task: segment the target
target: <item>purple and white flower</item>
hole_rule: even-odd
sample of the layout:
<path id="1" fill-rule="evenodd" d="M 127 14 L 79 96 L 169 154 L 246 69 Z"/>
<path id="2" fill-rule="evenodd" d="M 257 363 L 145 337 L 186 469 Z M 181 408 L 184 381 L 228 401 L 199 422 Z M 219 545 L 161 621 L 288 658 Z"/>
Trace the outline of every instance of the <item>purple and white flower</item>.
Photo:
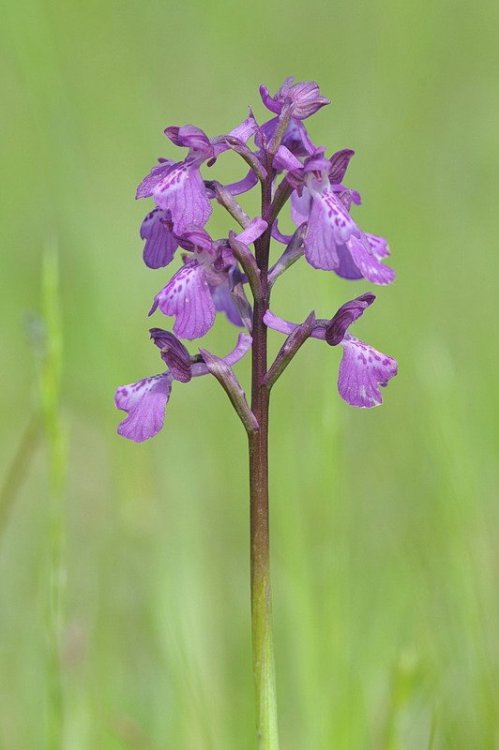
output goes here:
<path id="1" fill-rule="evenodd" d="M 213 162 L 219 155 L 231 147 L 222 137 L 211 139 L 200 129 L 189 124 L 181 127 L 171 126 L 165 129 L 166 136 L 177 146 L 189 149 L 187 157 L 182 162 L 175 162 L 163 158 L 141 182 L 137 188 L 136 199 L 153 197 L 158 208 L 169 211 L 174 230 L 177 235 L 183 234 L 189 225 L 193 224 L 202 227 L 207 223 L 212 211 L 209 194 L 205 186 L 199 169 L 203 163 L 209 161 Z M 228 134 L 244 143 L 254 133 L 257 126 L 252 115 Z"/>
<path id="2" fill-rule="evenodd" d="M 243 324 L 237 308 L 231 297 L 232 274 L 237 270 L 237 262 L 226 240 L 213 241 L 207 232 L 199 227 L 191 226 L 181 237 L 177 237 L 179 244 L 193 255 L 185 256 L 183 266 L 156 296 L 151 309 L 150 315 L 159 307 L 163 314 L 176 317 L 173 332 L 181 338 L 192 339 L 201 337 L 213 326 L 217 311 L 225 312 L 229 321 L 240 327 Z M 266 223 L 260 219 L 255 219 L 236 238 L 243 243 L 252 242 L 265 231 Z"/>
<path id="3" fill-rule="evenodd" d="M 214 149 L 209 139 L 203 131 L 191 125 L 180 127 L 167 127 L 164 132 L 174 144 L 190 149 L 184 161 L 175 163 L 166 159 L 153 168 L 140 184 L 137 190 L 136 198 L 153 197 L 159 208 L 170 211 L 175 233 L 181 235 L 190 224 L 204 226 L 210 217 L 212 209 L 200 171 L 201 164 L 214 156 Z"/>
<path id="4" fill-rule="evenodd" d="M 118 426 L 118 434 L 135 442 L 142 442 L 156 435 L 163 427 L 167 405 L 170 397 L 172 386 L 175 381 L 186 382 L 192 378 L 210 374 L 207 365 L 197 357 L 189 357 L 186 349 L 173 335 L 159 329 L 151 329 L 151 336 L 162 352 L 162 358 L 169 361 L 169 369 L 165 372 L 145 378 L 134 383 L 118 387 L 115 396 L 115 404 L 117 408 L 127 412 L 127 416 Z M 227 365 L 232 366 L 246 354 L 252 343 L 251 337 L 240 333 L 236 347 L 222 359 Z"/>
<path id="5" fill-rule="evenodd" d="M 372 304 L 375 298 L 373 294 L 367 293 L 342 305 L 331 320 L 318 320 L 312 332 L 311 337 L 324 340 L 332 346 L 341 345 L 343 349 L 343 354 L 339 369 L 338 390 L 342 399 L 351 405 L 361 408 L 370 408 L 380 405 L 383 400 L 380 389 L 388 384 L 389 380 L 397 374 L 397 360 L 382 353 L 348 333 L 349 326 L 362 315 L 365 310 Z M 269 309 L 264 316 L 264 322 L 268 327 L 285 334 L 289 335 L 300 326 L 284 320 L 275 315 Z"/>
<path id="6" fill-rule="evenodd" d="M 360 203 L 360 197 L 358 193 L 345 187 L 341 182 L 353 153 L 349 148 L 336 153 L 329 159 L 324 158 L 324 149 L 318 149 L 302 163 L 283 144 L 277 152 L 273 162 L 276 168 L 288 170 L 287 179 L 295 189 L 291 197 L 293 222 L 298 226 L 306 222 L 308 227 L 304 242 L 305 257 L 314 268 L 333 271 L 343 278 L 352 279 L 364 278 L 379 285 L 390 284 L 395 278 L 394 270 L 382 264 L 381 259 L 389 254 L 386 241 L 363 232 L 357 225 L 350 214 L 351 205 Z M 383 254 L 380 254 L 380 243 L 383 243 Z"/>

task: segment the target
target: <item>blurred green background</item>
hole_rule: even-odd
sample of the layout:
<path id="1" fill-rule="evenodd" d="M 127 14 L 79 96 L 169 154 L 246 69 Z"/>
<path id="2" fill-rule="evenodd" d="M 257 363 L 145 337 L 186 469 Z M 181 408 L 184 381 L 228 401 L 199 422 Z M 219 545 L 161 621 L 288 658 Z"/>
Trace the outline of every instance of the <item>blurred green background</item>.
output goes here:
<path id="1" fill-rule="evenodd" d="M 338 353 L 313 342 L 302 351 L 276 387 L 272 408 L 271 468 L 274 610 L 281 738 L 284 750 L 472 750 L 499 748 L 499 595 L 497 252 L 499 140 L 497 2 L 355 2 L 207 2 L 6 0 L 2 8 L 0 73 L 2 110 L 0 227 L 2 240 L 0 469 L 3 485 L 0 513 L 0 748 L 7 750 L 118 750 L 249 750 L 254 748 L 248 593 L 248 521 L 245 435 L 217 383 L 207 377 L 174 389 L 164 431 L 155 440 L 137 446 L 115 436 L 114 388 L 160 370 L 159 357 L 147 337 L 149 302 L 171 273 L 144 268 L 137 228 L 151 202 L 134 202 L 135 187 L 159 155 L 175 155 L 161 132 L 169 124 L 194 123 L 215 136 L 243 120 L 249 104 L 263 117 L 257 86 L 264 81 L 274 92 L 286 75 L 315 79 L 333 103 L 309 122 L 313 139 L 332 150 L 352 146 L 357 152 L 347 179 L 365 199 L 356 216 L 363 228 L 389 237 L 398 278 L 356 327 L 356 334 L 399 359 L 400 374 L 385 391 L 385 406 L 369 412 L 350 409 L 336 395 Z M 292 268 L 275 291 L 274 310 L 298 321 L 312 309 L 322 317 L 370 286 L 315 272 L 303 263 Z M 62 685 L 57 686 L 51 655 L 55 624 L 49 601 L 62 590 Z M 235 335 L 221 318 L 206 344 L 219 355 L 230 349 Z M 237 179 L 245 169 L 229 154 L 213 170 L 222 179 Z M 40 364 L 40 314 L 49 322 L 51 349 Z M 58 253 L 63 348 L 59 354 L 55 259 Z M 219 209 L 209 227 L 220 237 L 230 224 Z M 41 434 L 33 421 L 43 393 L 47 429 Z M 62 556 L 62 582 L 54 581 L 53 554 Z M 247 361 L 237 371 L 247 384 Z M 57 739 L 57 711 L 64 724 Z"/>

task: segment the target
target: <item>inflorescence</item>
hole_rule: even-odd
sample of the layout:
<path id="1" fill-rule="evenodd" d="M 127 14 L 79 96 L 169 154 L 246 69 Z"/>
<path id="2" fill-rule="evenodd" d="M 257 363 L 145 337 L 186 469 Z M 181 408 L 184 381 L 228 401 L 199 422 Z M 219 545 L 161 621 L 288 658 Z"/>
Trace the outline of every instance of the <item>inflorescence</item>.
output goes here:
<path id="1" fill-rule="evenodd" d="M 176 162 L 162 158 L 138 186 L 136 198 L 153 198 L 155 207 L 142 222 L 140 233 L 145 243 L 143 255 L 146 266 L 157 270 L 170 264 L 181 247 L 181 267 L 155 297 L 150 314 L 158 308 L 164 315 L 174 317 L 173 333 L 156 327 L 149 330 L 167 370 L 116 390 L 115 405 L 128 414 L 118 427 L 119 434 L 138 443 L 155 435 L 163 426 L 166 407 L 174 381 L 188 382 L 192 377 L 212 373 L 221 381 L 248 429 L 258 428 L 231 367 L 251 349 L 253 308 L 248 298 L 269 300 L 271 288 L 282 273 L 303 256 L 312 267 L 331 272 L 347 280 L 363 279 L 381 286 L 394 281 L 394 271 L 382 262 L 390 254 L 386 239 L 362 231 L 351 216 L 352 206 L 360 204 L 360 194 L 342 184 L 354 151 L 346 148 L 326 158 L 324 148 L 314 145 L 302 121 L 329 103 L 315 82 L 295 82 L 289 77 L 272 97 L 265 86 L 259 87 L 263 103 L 275 116 L 259 126 L 251 110 L 246 120 L 228 134 L 211 138 L 195 126 L 167 127 L 164 134 L 178 147 L 189 150 L 184 160 Z M 348 404 L 367 409 L 382 404 L 381 387 L 397 374 L 397 361 L 351 335 L 347 330 L 376 299 L 370 292 L 344 303 L 330 319 L 316 319 L 313 312 L 302 325 L 285 321 L 268 308 L 263 319 L 266 326 L 288 337 L 266 377 L 269 388 L 307 337 L 322 339 L 329 345 L 343 347 L 338 380 L 338 392 Z M 194 340 L 204 336 L 213 326 L 217 312 L 223 312 L 230 323 L 245 329 L 231 353 L 220 359 L 204 350 L 192 357 L 180 339 Z M 230 150 L 237 152 L 250 168 L 239 182 L 228 184 L 202 178 L 201 167 L 212 167 L 223 152 Z M 266 215 L 250 219 L 235 198 L 260 184 L 273 186 Z M 228 236 L 214 241 L 206 230 L 214 199 L 226 209 L 240 227 L 238 232 L 230 231 Z M 267 233 L 284 249 L 273 266 L 258 254 L 258 244 Z M 292 237 L 281 234 L 276 217 L 289 199 L 292 219 L 297 228 Z M 255 255 L 248 247 L 255 244 Z"/>

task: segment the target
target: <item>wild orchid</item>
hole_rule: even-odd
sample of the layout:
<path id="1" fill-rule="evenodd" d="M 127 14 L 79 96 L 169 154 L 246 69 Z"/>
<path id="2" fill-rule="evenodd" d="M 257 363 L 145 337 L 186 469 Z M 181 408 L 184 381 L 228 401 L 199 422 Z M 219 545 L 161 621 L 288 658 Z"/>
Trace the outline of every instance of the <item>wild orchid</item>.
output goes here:
<path id="1" fill-rule="evenodd" d="M 271 621 L 271 595 L 269 561 L 268 483 L 268 444 L 269 400 L 271 389 L 300 347 L 311 337 L 343 349 L 338 378 L 339 395 L 350 405 L 369 409 L 382 403 L 381 389 L 397 374 L 397 361 L 351 335 L 350 328 L 376 299 L 369 291 L 326 312 L 326 318 L 316 318 L 314 311 L 301 323 L 286 322 L 270 308 L 271 291 L 278 278 L 303 256 L 311 266 L 348 280 L 361 279 L 382 286 L 394 281 L 394 271 L 383 263 L 390 251 L 385 239 L 361 230 L 351 212 L 360 202 L 359 193 L 343 184 L 353 150 L 344 148 L 327 157 L 324 148 L 314 145 L 302 122 L 329 103 L 315 82 L 296 82 L 288 77 L 273 97 L 263 85 L 260 89 L 263 104 L 274 116 L 260 125 L 252 113 L 228 134 L 211 138 L 195 126 L 167 127 L 164 134 L 177 146 L 188 149 L 187 157 L 177 162 L 162 158 L 138 186 L 137 198 L 153 198 L 155 206 L 142 222 L 140 233 L 144 243 L 144 261 L 151 269 L 163 268 L 178 258 L 181 266 L 155 296 L 150 314 L 156 311 L 173 320 L 173 332 L 154 327 L 149 330 L 166 370 L 116 390 L 116 406 L 128 414 L 118 427 L 119 434 L 138 443 L 151 438 L 163 427 L 165 411 L 174 382 L 187 383 L 194 377 L 211 374 L 222 384 L 247 432 L 249 445 L 251 528 L 251 602 L 258 747 L 262 750 L 277 750 L 278 742 Z M 231 353 L 220 357 L 202 348 L 192 355 L 180 339 L 196 340 L 208 333 L 220 311 L 231 324 L 244 329 Z M 228 149 L 237 152 L 250 168 L 238 183 L 227 184 L 202 175 L 201 168 L 210 168 Z M 238 228 L 230 230 L 225 238 L 213 239 L 205 228 L 215 201 L 228 211 Z M 261 192 L 261 216 L 250 218 L 235 198 L 259 185 Z M 250 403 L 232 368 L 250 350 L 252 363 Z M 267 335 L 269 328 L 287 336 L 271 366 L 267 362 Z M 277 216 L 289 202 L 296 230 L 290 237 L 280 232 Z M 285 249 L 271 262 L 271 240 Z"/>

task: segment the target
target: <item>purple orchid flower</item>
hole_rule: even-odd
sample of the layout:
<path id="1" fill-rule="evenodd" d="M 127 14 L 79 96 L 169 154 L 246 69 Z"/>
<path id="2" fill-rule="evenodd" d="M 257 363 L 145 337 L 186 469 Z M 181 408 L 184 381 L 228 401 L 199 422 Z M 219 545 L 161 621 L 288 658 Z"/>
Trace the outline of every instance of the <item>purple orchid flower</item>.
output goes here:
<path id="1" fill-rule="evenodd" d="M 169 211 L 175 234 L 182 235 L 190 224 L 202 227 L 207 223 L 212 211 L 209 195 L 205 187 L 200 171 L 201 165 L 205 162 L 214 160 L 223 152 L 230 148 L 230 144 L 224 141 L 224 137 L 218 137 L 210 140 L 203 130 L 191 125 L 186 125 L 181 127 L 173 126 L 167 127 L 164 132 L 175 145 L 189 149 L 186 159 L 180 163 L 162 159 L 141 182 L 137 189 L 136 198 L 153 197 L 158 208 Z M 244 142 L 255 132 L 256 124 L 251 116 L 229 133 L 232 137 Z"/>
<path id="2" fill-rule="evenodd" d="M 209 374 L 209 369 L 205 363 L 197 358 L 192 358 L 178 339 L 168 332 L 160 329 L 151 329 L 151 336 L 161 351 L 162 358 L 168 363 L 169 369 L 163 373 L 144 378 L 138 382 L 118 387 L 115 396 L 115 404 L 117 408 L 127 412 L 127 417 L 118 425 L 118 434 L 135 442 L 142 442 L 156 435 L 161 429 L 164 423 L 166 408 L 174 381 L 186 382 L 192 378 Z M 241 359 L 251 346 L 252 338 L 245 334 L 240 334 L 236 346 L 223 360 L 227 365 L 231 366 Z"/>
<path id="3" fill-rule="evenodd" d="M 347 333 L 349 326 L 359 318 L 375 299 L 373 294 L 367 293 L 342 305 L 331 320 L 318 320 L 310 335 L 315 338 L 324 340 L 332 346 L 341 345 L 343 349 L 343 356 L 340 364 L 338 380 L 338 390 L 342 399 L 352 406 L 363 408 L 370 408 L 380 405 L 383 400 L 380 389 L 388 384 L 389 380 L 397 374 L 397 361 Z M 269 310 L 265 313 L 264 322 L 268 327 L 285 334 L 290 335 L 301 326 L 281 319 Z"/>
<path id="4" fill-rule="evenodd" d="M 181 246 L 183 265 L 156 296 L 150 314 L 159 307 L 163 314 L 174 317 L 173 332 L 151 327 L 150 334 L 164 364 L 161 373 L 116 389 L 115 405 L 126 413 L 118 428 L 119 434 L 138 443 L 147 440 L 161 430 L 174 381 L 188 383 L 192 378 L 209 373 L 221 385 L 247 434 L 249 453 L 251 528 L 251 602 L 253 645 L 253 667 L 257 701 L 257 734 L 265 746 L 277 745 L 277 718 L 272 650 L 270 579 L 268 457 L 269 400 L 271 391 L 310 336 L 342 348 L 337 387 L 344 401 L 358 408 L 371 408 L 382 403 L 382 390 L 397 373 L 397 361 L 351 335 L 350 327 L 376 299 L 368 292 L 343 304 L 331 319 L 317 320 L 313 312 L 299 325 L 277 317 L 269 310 L 271 297 L 281 276 L 304 257 L 312 267 L 331 271 L 346 279 L 367 279 L 377 284 L 389 284 L 395 273 L 383 264 L 390 251 L 384 238 L 361 231 L 350 212 L 362 201 L 359 194 L 343 182 L 354 151 L 345 148 L 326 159 L 325 149 L 314 145 L 303 122 L 329 103 L 315 82 L 286 79 L 274 96 L 262 85 L 259 93 L 272 118 L 260 126 L 252 114 L 232 132 L 212 138 L 193 125 L 166 128 L 165 133 L 174 144 L 188 151 L 183 161 L 160 160 L 138 187 L 137 198 L 153 197 L 157 207 L 146 216 L 141 227 L 145 264 L 153 269 L 167 266 Z M 217 311 L 223 311 L 231 323 L 245 326 L 251 335 L 240 334 L 235 349 L 221 359 L 203 348 L 193 357 L 178 337 L 193 339 L 203 336 L 214 323 Z M 202 180 L 201 166 L 211 167 L 228 148 L 241 157 L 250 171 L 237 181 L 226 184 L 218 179 Z M 225 209 L 233 221 L 224 238 L 214 240 L 204 228 L 212 212 L 212 200 Z M 247 394 L 231 368 L 251 348 L 251 394 Z M 257 187 L 260 216 L 252 220 L 235 197 Z M 269 357 L 267 327 L 287 335 L 272 362 Z M 296 230 L 289 235 L 279 217 L 288 200 Z M 285 246 L 277 258 L 272 255 L 273 238 Z M 244 228 L 236 235 L 234 225 Z M 254 146 L 247 145 L 253 135 Z"/>
<path id="5" fill-rule="evenodd" d="M 233 276 L 237 269 L 237 262 L 226 240 L 213 241 L 207 232 L 199 227 L 191 226 L 181 237 L 177 237 L 179 244 L 193 255 L 184 257 L 184 265 L 155 297 L 150 315 L 159 307 L 163 314 L 175 317 L 174 331 L 180 338 L 193 339 L 203 336 L 213 325 L 217 311 L 225 312 L 228 320 L 238 326 L 244 325 L 230 293 Z M 251 243 L 265 231 L 267 224 L 262 219 L 256 218 L 235 238 L 244 244 Z"/>
<path id="6" fill-rule="evenodd" d="M 364 278 L 379 285 L 391 284 L 395 277 L 394 271 L 380 262 L 388 253 L 388 246 L 385 241 L 362 232 L 349 213 L 352 203 L 360 204 L 360 194 L 345 187 L 341 182 L 353 153 L 350 149 L 343 150 L 326 159 L 322 148 L 317 150 L 302 162 L 282 144 L 274 159 L 274 167 L 288 170 L 287 180 L 296 188 L 291 197 L 293 222 L 298 226 L 307 221 L 308 228 L 304 243 L 305 257 L 312 266 L 319 269 L 335 271 L 337 275 L 349 279 Z M 383 245 L 381 252 L 379 239 Z"/>
<path id="7" fill-rule="evenodd" d="M 199 169 L 201 164 L 214 156 L 214 149 L 209 139 L 203 131 L 191 125 L 180 127 L 167 127 L 164 134 L 176 145 L 189 148 L 189 153 L 184 161 L 175 163 L 170 160 L 165 160 L 151 170 L 138 187 L 136 197 L 141 198 L 152 196 L 159 208 L 170 211 L 176 234 L 182 234 L 190 223 L 204 227 L 211 214 L 211 205 Z"/>
<path id="8" fill-rule="evenodd" d="M 299 120 L 305 119 L 312 115 L 325 105 L 330 104 L 330 100 L 320 95 L 319 87 L 317 83 L 313 81 L 306 81 L 293 83 L 295 77 L 288 77 L 280 87 L 275 96 L 271 96 L 265 84 L 260 86 L 260 95 L 265 106 L 274 113 L 280 115 L 285 105 L 290 108 L 291 116 Z"/>
<path id="9" fill-rule="evenodd" d="M 260 85 L 260 94 L 265 107 L 278 116 L 266 122 L 256 130 L 255 143 L 261 150 L 265 150 L 267 146 L 271 141 L 280 123 L 280 119 L 285 109 L 290 117 L 280 143 L 296 156 L 309 156 L 315 152 L 316 147 L 312 142 L 302 120 L 312 115 L 322 107 L 330 103 L 329 99 L 321 96 L 317 83 L 312 81 L 297 82 L 293 83 L 295 77 L 288 77 L 274 96 L 270 95 L 266 86 Z"/>

